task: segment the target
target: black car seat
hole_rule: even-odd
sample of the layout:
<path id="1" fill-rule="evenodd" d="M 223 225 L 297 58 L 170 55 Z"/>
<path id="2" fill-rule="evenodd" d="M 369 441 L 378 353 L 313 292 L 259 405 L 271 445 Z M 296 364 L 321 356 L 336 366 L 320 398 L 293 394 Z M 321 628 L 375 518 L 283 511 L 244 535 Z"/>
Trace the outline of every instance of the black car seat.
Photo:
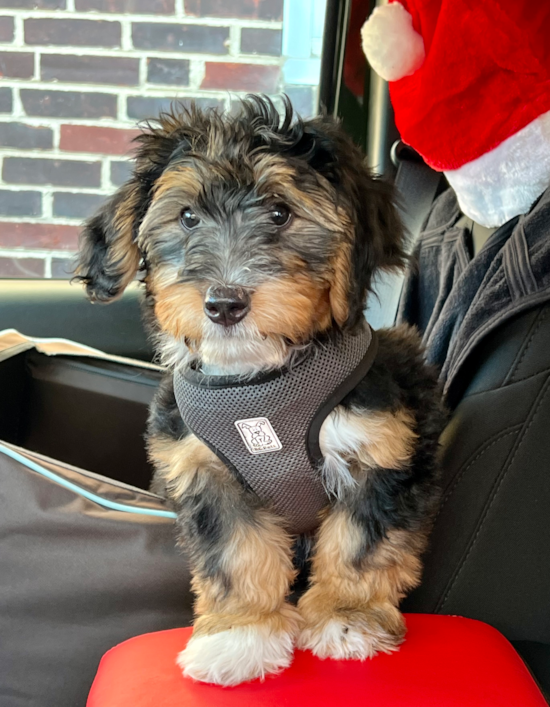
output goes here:
<path id="1" fill-rule="evenodd" d="M 442 437 L 442 502 L 435 522 L 422 583 L 403 603 L 403 611 L 460 615 L 485 621 L 500 630 L 516 647 L 543 688 L 550 695 L 550 292 L 548 302 L 537 305 L 506 321 L 482 339 L 469 356 L 447 394 L 447 402 L 451 410 L 451 419 Z M 420 230 L 419 223 L 435 193 L 433 172 L 423 165 L 405 160 L 400 165 L 397 180 L 403 199 L 403 217 L 412 232 Z"/>
<path id="2" fill-rule="evenodd" d="M 451 420 L 442 438 L 442 470 L 443 496 L 426 559 L 422 585 L 404 602 L 403 609 L 407 611 L 464 615 L 485 621 L 504 633 L 524 656 L 541 684 L 550 692 L 550 306 L 550 302 L 516 316 L 491 334 L 475 349 L 450 393 L 449 400 L 454 409 Z"/>

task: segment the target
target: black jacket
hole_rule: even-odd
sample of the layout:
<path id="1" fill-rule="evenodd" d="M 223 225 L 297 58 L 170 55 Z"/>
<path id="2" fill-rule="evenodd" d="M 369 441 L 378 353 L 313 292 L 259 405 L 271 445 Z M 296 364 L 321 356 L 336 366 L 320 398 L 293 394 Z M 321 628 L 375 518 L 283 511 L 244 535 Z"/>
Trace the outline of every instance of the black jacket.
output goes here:
<path id="1" fill-rule="evenodd" d="M 461 216 L 453 191 L 449 190 L 437 199 L 415 252 L 418 266 L 407 277 L 399 314 L 401 320 L 417 325 L 423 335 L 429 360 L 439 366 L 452 417 L 441 439 L 442 498 L 425 561 L 423 584 L 404 601 L 403 610 L 463 615 L 490 623 L 510 638 L 550 695 L 550 386 L 550 189 L 542 196 L 529 212 L 497 229 L 474 259 L 469 231 L 456 226 Z"/>
<path id="2" fill-rule="evenodd" d="M 489 333 L 518 313 L 550 300 L 550 188 L 543 194 L 528 214 L 513 219 L 494 232 L 474 259 L 469 230 L 456 225 L 462 215 L 453 191 L 449 189 L 437 198 L 414 254 L 415 264 L 406 278 L 398 315 L 399 321 L 417 325 L 422 334 L 428 360 L 439 367 L 445 392 L 449 393 L 465 361 L 476 345 Z"/>

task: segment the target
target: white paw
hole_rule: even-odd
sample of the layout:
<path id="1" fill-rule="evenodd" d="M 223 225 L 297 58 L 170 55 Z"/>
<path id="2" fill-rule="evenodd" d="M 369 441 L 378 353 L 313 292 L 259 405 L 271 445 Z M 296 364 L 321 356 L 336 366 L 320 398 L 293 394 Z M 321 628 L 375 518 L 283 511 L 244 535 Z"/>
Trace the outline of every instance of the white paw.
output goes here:
<path id="1" fill-rule="evenodd" d="M 389 653 L 398 649 L 403 637 L 393 635 L 383 629 L 378 625 L 374 624 L 370 626 L 363 622 L 358 623 L 335 618 L 326 621 L 323 625 L 303 629 L 298 639 L 297 647 L 301 649 L 309 649 L 321 659 L 330 658 L 339 660 L 348 659 L 364 660 L 372 657 L 379 652 Z"/>
<path id="2" fill-rule="evenodd" d="M 281 632 L 275 633 L 269 625 L 259 624 L 252 624 L 212 634 L 191 637 L 187 646 L 178 656 L 177 663 L 183 670 L 184 675 L 199 681 L 227 686 L 234 685 L 258 678 L 263 679 L 266 674 L 279 672 L 291 664 L 294 650 L 294 634 L 290 632 Z"/>

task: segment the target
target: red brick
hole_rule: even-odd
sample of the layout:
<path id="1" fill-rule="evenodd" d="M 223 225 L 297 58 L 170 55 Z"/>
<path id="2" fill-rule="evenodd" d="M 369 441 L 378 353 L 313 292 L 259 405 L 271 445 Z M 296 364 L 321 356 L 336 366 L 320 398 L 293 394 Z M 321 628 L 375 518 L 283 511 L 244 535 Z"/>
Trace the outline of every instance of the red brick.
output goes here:
<path id="1" fill-rule="evenodd" d="M 32 78 L 34 73 L 34 54 L 26 52 L 20 52 L 2 51 L 0 54 L 0 76 L 7 78 Z"/>
<path id="2" fill-rule="evenodd" d="M 34 258 L 14 258 L 0 257 L 0 278 L 19 278 L 23 279 L 30 278 L 40 278 L 44 277 L 44 269 L 45 263 L 44 259 Z"/>
<path id="3" fill-rule="evenodd" d="M 35 45 L 83 46 L 120 47 L 121 30 L 120 23 L 100 20 L 62 19 L 38 19 L 34 18 L 25 20 L 24 29 L 25 43 Z"/>
<path id="4" fill-rule="evenodd" d="M 132 146 L 130 141 L 139 134 L 140 130 L 129 130 L 105 127 L 73 125 L 61 125 L 60 150 L 80 152 L 89 152 L 116 155 L 123 155 L 128 153 Z"/>
<path id="5" fill-rule="evenodd" d="M 280 67 L 276 66 L 230 63 L 206 62 L 205 76 L 201 85 L 202 89 L 226 89 L 240 91 L 248 91 L 273 93 L 277 91 L 280 73 Z"/>
<path id="6" fill-rule="evenodd" d="M 132 14 L 174 14 L 175 4 L 174 0 L 76 0 L 76 11 L 93 11 Z"/>
<path id="7" fill-rule="evenodd" d="M 186 13 L 197 16 L 227 17 L 231 18 L 235 17 L 266 20 L 282 20 L 283 14 L 283 0 L 184 0 L 184 4 Z"/>
<path id="8" fill-rule="evenodd" d="M 0 17 L 0 42 L 12 42 L 14 35 L 14 17 Z"/>
<path id="9" fill-rule="evenodd" d="M 76 251 L 78 246 L 78 236 L 81 229 L 77 226 L 62 225 L 47 223 L 20 223 L 0 222 L 0 247 L 10 248 L 19 247 Z"/>
<path id="10" fill-rule="evenodd" d="M 88 83 L 118 85 L 137 85 L 139 81 L 139 60 L 132 58 L 64 55 L 50 54 L 43 54 L 41 58 L 41 78 L 45 81 L 63 81 L 75 83 Z"/>

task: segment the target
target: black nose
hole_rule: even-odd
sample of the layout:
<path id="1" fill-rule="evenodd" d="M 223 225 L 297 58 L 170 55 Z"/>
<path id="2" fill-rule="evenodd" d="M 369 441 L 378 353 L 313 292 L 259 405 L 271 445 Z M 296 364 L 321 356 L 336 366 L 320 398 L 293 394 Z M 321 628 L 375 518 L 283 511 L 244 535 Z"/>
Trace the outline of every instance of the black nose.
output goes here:
<path id="1" fill-rule="evenodd" d="M 250 308 L 250 298 L 247 292 L 243 288 L 219 287 L 210 287 L 206 295 L 204 306 L 205 313 L 214 322 L 227 327 L 235 324 L 243 320 Z"/>

